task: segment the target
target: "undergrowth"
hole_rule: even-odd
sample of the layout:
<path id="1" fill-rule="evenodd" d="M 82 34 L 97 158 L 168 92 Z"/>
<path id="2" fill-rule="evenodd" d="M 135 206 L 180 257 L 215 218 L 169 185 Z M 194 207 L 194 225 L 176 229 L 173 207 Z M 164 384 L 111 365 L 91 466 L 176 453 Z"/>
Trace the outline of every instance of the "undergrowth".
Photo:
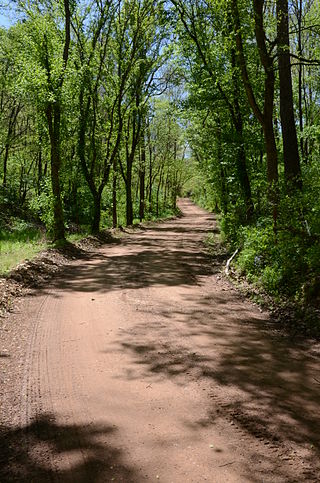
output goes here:
<path id="1" fill-rule="evenodd" d="M 11 220 L 10 226 L 2 227 L 0 230 L 0 275 L 4 275 L 8 272 L 23 260 L 33 258 L 38 253 L 46 247 L 46 242 L 44 232 L 38 227 L 32 224 L 22 220 Z"/>
<path id="2" fill-rule="evenodd" d="M 5 276 L 15 267 L 23 261 L 33 259 L 39 253 L 52 245 L 46 236 L 46 232 L 42 226 L 17 218 L 12 217 L 0 226 L 0 276 Z M 78 241 L 89 233 L 85 228 L 72 233 L 67 233 L 66 237 L 69 242 L 74 243 Z"/>
<path id="3" fill-rule="evenodd" d="M 224 241 L 230 245 L 231 250 L 239 248 L 239 253 L 233 263 L 240 276 L 245 276 L 248 282 L 261 288 L 274 297 L 286 297 L 301 305 L 315 302 L 319 303 L 320 289 L 320 221 L 319 217 L 320 209 L 316 191 L 309 190 L 304 193 L 296 193 L 292 196 L 283 196 L 278 206 L 278 213 L 276 225 L 271 216 L 261 215 L 245 226 L 240 224 L 233 213 L 221 217 L 220 228 Z"/>

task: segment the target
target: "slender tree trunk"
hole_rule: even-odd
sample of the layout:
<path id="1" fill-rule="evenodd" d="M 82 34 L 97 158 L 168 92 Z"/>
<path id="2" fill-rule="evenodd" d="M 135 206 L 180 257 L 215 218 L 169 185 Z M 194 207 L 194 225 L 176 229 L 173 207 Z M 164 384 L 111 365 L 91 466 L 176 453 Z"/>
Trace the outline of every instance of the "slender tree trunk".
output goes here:
<path id="1" fill-rule="evenodd" d="M 78 144 L 77 149 L 81 167 L 91 193 L 93 198 L 93 217 L 91 223 L 91 229 L 92 233 L 96 233 L 99 231 L 100 223 L 100 219 L 101 215 L 97 213 L 98 206 L 100 210 L 101 202 L 101 198 L 94 182 L 93 172 L 89 171 L 88 166 L 86 160 L 86 152 L 85 148 L 86 144 L 85 140 L 86 138 L 87 114 L 84 108 L 84 103 L 83 86 L 81 86 L 79 97 L 80 115 L 78 137 Z"/>
<path id="2" fill-rule="evenodd" d="M 268 118 L 265 122 L 262 127 L 264 136 L 265 144 L 267 159 L 267 178 L 270 184 L 275 183 L 278 179 L 278 157 L 277 150 L 274 133 L 272 118 Z"/>
<path id="3" fill-rule="evenodd" d="M 165 208 L 167 204 L 168 189 L 168 185 L 169 173 L 167 173 L 164 183 L 164 193 L 163 202 Z"/>
<path id="4" fill-rule="evenodd" d="M 51 159 L 51 178 L 53 198 L 53 212 L 54 218 L 53 235 L 54 241 L 63 240 L 65 239 L 65 235 L 64 220 L 62 204 L 60 181 L 59 173 L 61 164 L 60 149 L 60 126 L 61 114 L 58 100 L 54 105 L 49 104 L 46 112 L 49 131 Z"/>
<path id="5" fill-rule="evenodd" d="M 43 172 L 43 176 L 45 177 L 47 176 L 48 168 L 48 161 L 46 158 L 45 161 Z"/>
<path id="6" fill-rule="evenodd" d="M 151 141 L 151 137 L 149 125 L 148 126 L 147 132 L 148 152 L 149 156 L 148 173 L 148 192 L 147 190 L 148 198 L 148 210 L 150 214 L 152 211 L 152 190 L 153 170 L 153 153 Z"/>
<path id="7" fill-rule="evenodd" d="M 269 116 L 267 116 L 263 125 L 263 130 L 265 142 L 266 151 L 267 159 L 267 177 L 269 184 L 269 201 L 272 209 L 273 225 L 273 229 L 276 236 L 277 231 L 278 205 L 278 191 L 277 187 L 278 175 L 278 156 L 274 134 L 272 118 Z"/>
<path id="8" fill-rule="evenodd" d="M 143 138 L 143 143 L 141 151 L 141 161 L 139 175 L 140 180 L 139 189 L 140 193 L 139 214 L 139 218 L 142 222 L 145 216 L 145 173 L 146 159 L 145 142 Z"/>
<path id="9" fill-rule="evenodd" d="M 51 71 L 48 51 L 46 51 L 45 64 L 50 89 L 52 94 L 58 95 L 54 103 L 50 102 L 47 107 L 46 112 L 49 133 L 51 157 L 50 161 L 51 167 L 51 179 L 53 199 L 53 213 L 54 217 L 53 230 L 53 235 L 54 241 L 65 241 L 65 233 L 63 209 L 61 196 L 60 175 L 61 160 L 60 145 L 61 111 L 60 97 L 63 84 L 69 55 L 71 18 L 69 0 L 64 0 L 65 34 L 64 48 L 62 57 L 63 63 L 63 69 L 59 81 L 58 93 L 52 85 L 51 78 Z M 46 33 L 44 35 L 45 47 L 47 50 L 46 37 Z"/>
<path id="10" fill-rule="evenodd" d="M 95 234 L 99 233 L 100 229 L 101 213 L 101 193 L 97 192 L 93 199 L 94 199 L 93 212 L 93 218 L 91 228 L 92 233 Z"/>
<path id="11" fill-rule="evenodd" d="M 234 117 L 233 121 L 237 134 L 238 147 L 237 166 L 238 177 L 246 208 L 246 220 L 250 221 L 254 213 L 254 207 L 252 197 L 250 181 L 247 167 L 247 163 L 243 130 L 243 119 L 239 101 L 240 95 L 239 76 L 236 70 L 236 55 L 235 48 L 231 48 L 231 57 L 232 75 L 234 94 L 233 105 Z M 232 31 L 231 20 L 230 22 L 230 32 Z"/>
<path id="12" fill-rule="evenodd" d="M 304 141 L 302 136 L 304 127 L 303 121 L 302 94 L 303 64 L 300 62 L 298 69 L 298 99 L 299 117 L 300 137 L 301 135 L 300 144 L 301 153 L 303 159 L 306 160 L 304 144 Z M 302 57 L 302 0 L 299 0 L 297 15 L 298 33 L 298 55 Z"/>
<path id="13" fill-rule="evenodd" d="M 40 138 L 40 143 L 38 157 L 38 172 L 37 187 L 37 191 L 39 195 L 41 191 L 41 189 L 42 173 L 42 153 L 41 140 Z"/>
<path id="14" fill-rule="evenodd" d="M 133 223 L 133 213 L 132 192 L 132 163 L 129 161 L 127 164 L 126 188 L 126 222 L 127 226 L 132 225 Z"/>
<path id="15" fill-rule="evenodd" d="M 290 58 L 289 33 L 288 0 L 277 0 L 276 4 L 277 8 L 277 26 L 278 48 L 279 79 L 280 81 L 280 112 L 282 132 L 285 178 L 296 187 L 301 188 L 302 184 L 300 162 L 294 114 L 293 105 L 293 97 L 291 71 Z"/>
<path id="16" fill-rule="evenodd" d="M 157 189 L 156 202 L 156 215 L 158 218 L 159 214 L 159 209 L 160 199 L 159 201 L 160 194 L 160 190 L 162 182 L 163 172 L 163 167 L 162 165 L 160 173 L 160 177 Z"/>
<path id="17" fill-rule="evenodd" d="M 5 187 L 7 183 L 7 171 L 9 155 L 11 139 L 12 136 L 14 131 L 18 115 L 21 109 L 21 105 L 19 103 L 17 106 L 15 103 L 11 110 L 9 119 L 8 124 L 8 129 L 5 144 L 4 164 L 3 167 L 3 186 Z"/>
<path id="18" fill-rule="evenodd" d="M 20 174 L 19 189 L 19 195 L 20 203 L 22 199 L 23 185 L 23 179 L 25 171 L 25 169 L 23 165 L 20 170 Z"/>
<path id="19" fill-rule="evenodd" d="M 78 199 L 78 185 L 75 183 L 73 183 L 72 190 L 72 197 L 74 204 L 74 220 L 77 226 L 81 225 L 80 224 L 79 214 L 80 214 Z"/>
<path id="20" fill-rule="evenodd" d="M 261 111 L 258 104 L 249 78 L 242 40 L 240 19 L 237 0 L 232 0 L 232 13 L 234 21 L 238 61 L 244 85 L 248 100 L 253 112 L 260 124 L 263 130 L 265 146 L 267 158 L 267 176 L 270 187 L 269 193 L 270 201 L 273 206 L 274 226 L 276 226 L 276 206 L 277 200 L 275 183 L 276 184 L 278 180 L 278 159 L 273 124 L 274 93 L 275 83 L 275 79 L 273 67 L 273 60 L 266 46 L 266 38 L 263 21 L 263 14 L 264 0 L 253 0 L 255 28 L 255 36 L 259 52 L 261 63 L 264 69 L 265 78 L 264 81 L 264 109 Z"/>
<path id="21" fill-rule="evenodd" d="M 7 183 L 7 168 L 9 153 L 9 147 L 10 149 L 9 143 L 6 143 L 5 148 L 4 160 L 3 167 L 3 186 L 6 187 Z"/>
<path id="22" fill-rule="evenodd" d="M 254 213 L 254 207 L 252 199 L 251 188 L 247 168 L 246 152 L 245 151 L 243 135 L 242 128 L 239 132 L 241 141 L 239 144 L 237 160 L 237 168 L 240 185 L 242 190 L 246 208 L 246 220 L 249 221 L 251 220 Z"/>
<path id="23" fill-rule="evenodd" d="M 228 211 L 228 194 L 226 182 L 226 177 L 225 173 L 224 168 L 221 162 L 222 158 L 222 149 L 221 130 L 221 126 L 220 119 L 217 119 L 216 140 L 217 138 L 217 159 L 219 168 L 220 182 L 220 207 L 223 214 L 226 214 Z"/>
<path id="24" fill-rule="evenodd" d="M 113 225 L 113 228 L 116 228 L 118 224 L 117 213 L 117 161 L 115 156 L 113 163 L 113 173 L 112 202 Z"/>
<path id="25" fill-rule="evenodd" d="M 153 175 L 153 168 L 151 159 L 153 159 L 150 156 L 149 165 L 149 185 L 148 196 L 149 212 L 151 213 L 153 208 L 152 205 L 152 193 Z"/>
<path id="26" fill-rule="evenodd" d="M 221 163 L 219 163 L 220 184 L 221 194 L 221 198 L 220 200 L 222 213 L 226 214 L 228 211 L 228 195 L 226 183 L 226 175 L 223 167 Z"/>
<path id="27" fill-rule="evenodd" d="M 171 197 L 172 195 L 172 201 L 171 205 L 173 210 L 177 209 L 176 208 L 176 205 L 178 193 L 179 188 L 178 187 L 178 176 L 177 171 L 175 174 L 173 183 Z"/>

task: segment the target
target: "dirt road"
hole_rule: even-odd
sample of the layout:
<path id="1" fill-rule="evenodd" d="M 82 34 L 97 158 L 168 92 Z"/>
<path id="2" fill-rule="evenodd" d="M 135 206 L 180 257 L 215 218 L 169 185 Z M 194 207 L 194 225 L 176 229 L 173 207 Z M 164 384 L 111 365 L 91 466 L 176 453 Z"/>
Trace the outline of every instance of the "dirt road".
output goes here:
<path id="1" fill-rule="evenodd" d="M 1 351 L 0 363 L 4 366 L 2 401 L 3 407 L 11 406 L 9 413 L 2 414 L 2 455 L 0 481 L 39 482 L 177 482 L 287 482 L 320 481 L 320 346 L 290 340 L 272 327 L 263 313 L 242 297 L 211 268 L 202 241 L 215 224 L 213 216 L 184 200 L 179 204 L 184 214 L 182 218 L 138 230 L 117 243 L 103 247 L 87 260 L 73 262 L 49 285 L 21 302 L 17 311 L 5 325 L 9 337 L 14 327 L 16 339 Z"/>

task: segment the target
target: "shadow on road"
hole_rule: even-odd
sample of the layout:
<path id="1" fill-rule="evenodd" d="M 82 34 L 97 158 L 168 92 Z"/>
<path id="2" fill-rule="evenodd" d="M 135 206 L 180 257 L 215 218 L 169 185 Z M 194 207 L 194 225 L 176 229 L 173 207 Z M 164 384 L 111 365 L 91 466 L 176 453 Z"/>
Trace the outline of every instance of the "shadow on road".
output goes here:
<path id="1" fill-rule="evenodd" d="M 115 432 L 117 428 L 92 425 L 88 426 L 72 425 L 61 425 L 56 423 L 52 415 L 47 413 L 26 427 L 15 429 L 0 427 L 0 479 L 1 483 L 17 482 L 22 483 L 45 483 L 57 481 L 62 483 L 73 482 L 81 483 L 113 481 L 134 482 L 141 481 L 134 469 L 127 466 L 123 461 L 123 456 L 121 450 L 115 448 L 107 442 L 111 434 Z M 59 474 L 52 464 L 52 459 L 58 462 Z"/>
<path id="2" fill-rule="evenodd" d="M 207 388 L 211 403 L 206 418 L 197 421 L 196 415 L 185 424 L 197 431 L 215 424 L 220 420 L 227 420 L 246 433 L 260 440 L 266 445 L 283 452 L 282 456 L 288 460 L 294 458 L 297 447 L 305 467 L 299 469 L 306 481 L 315 481 L 320 472 L 320 377 L 319 354 L 308 350 L 307 342 L 292 341 L 279 332 L 274 324 L 248 312 L 250 306 L 245 307 L 234 293 L 223 292 L 223 297 L 215 291 L 201 298 L 194 296 L 185 297 L 182 310 L 170 310 L 165 307 L 158 307 L 159 323 L 150 325 L 141 322 L 132 329 L 132 334 L 123 334 L 118 341 L 118 350 L 130 352 L 135 369 L 127 377 L 134 378 L 148 377 L 153 382 L 169 379 L 179 385 L 202 380 Z"/>
<path id="3" fill-rule="evenodd" d="M 173 222 L 166 222 L 165 226 L 158 225 L 130 235 L 123 244 L 116 247 L 107 247 L 106 251 L 101 250 L 82 263 L 66 267 L 62 275 L 57 277 L 49 286 L 62 291 L 95 292 L 105 293 L 111 291 L 126 289 L 138 289 L 155 285 L 166 286 L 191 285 L 196 283 L 197 277 L 212 274 L 215 270 L 213 261 L 204 250 L 203 241 L 205 234 L 212 233 L 214 229 L 214 217 L 206 215 L 197 217 L 198 225 L 194 226 L 189 220 L 180 219 Z M 59 292 L 55 295 L 59 298 Z"/>
<path id="4" fill-rule="evenodd" d="M 248 436 L 252 436 L 275 448 L 280 453 L 273 460 L 269 453 L 263 456 L 281 464 L 272 471 L 283 481 L 289 481 L 282 472 L 280 455 L 295 461 L 293 453 L 299 447 L 300 468 L 295 468 L 297 479 L 291 481 L 316 481 L 320 458 L 320 394 L 319 353 L 312 353 L 303 342 L 293 341 L 284 336 L 269 322 L 253 310 L 252 306 L 243 304 L 236 292 L 214 287 L 206 292 L 196 290 L 199 278 L 215 272 L 209 256 L 204 253 L 202 241 L 205 234 L 212 230 L 213 218 L 197 213 L 193 221 L 184 218 L 135 233 L 122 244 L 101 251 L 83 263 L 67 267 L 62 276 L 57 277 L 49 289 L 56 288 L 55 296 L 68 291 L 105 293 L 112 291 L 156 286 L 164 289 L 179 286 L 179 300 L 173 303 L 160 297 L 151 303 L 154 316 L 149 323 L 148 308 L 138 310 L 147 312 L 129 331 L 121 333 L 115 347 L 106 348 L 106 352 L 117 351 L 131 355 L 131 367 L 123 367 L 122 379 L 148 379 L 155 382 L 167 379 L 178 384 L 199 383 L 204 385 L 210 399 L 206 417 L 199 420 L 194 413 L 185 424 L 196 432 L 221 420 L 230 421 Z M 100 438 L 106 440 L 115 428 L 59 426 L 49 416 L 15 432 L 5 428 L 2 445 L 6 450 L 4 462 L 17 476 L 16 481 L 32 481 L 32 474 L 37 475 L 37 482 L 50 481 L 55 472 L 44 467 L 37 467 L 36 451 L 39 444 L 46 442 L 50 451 L 59 456 L 76 452 L 87 455 L 79 463 L 59 473 L 59 481 L 110 481 L 114 474 L 110 467 L 116 467 L 118 479 L 128 482 L 140 481 L 134 470 L 123 463 L 123 456 L 119 450 L 99 442 Z M 9 453 L 19 439 L 24 440 L 27 434 L 29 444 L 21 447 L 19 454 Z M 258 481 L 270 481 L 265 473 Z M 38 478 L 38 474 L 44 475 L 42 480 Z"/>

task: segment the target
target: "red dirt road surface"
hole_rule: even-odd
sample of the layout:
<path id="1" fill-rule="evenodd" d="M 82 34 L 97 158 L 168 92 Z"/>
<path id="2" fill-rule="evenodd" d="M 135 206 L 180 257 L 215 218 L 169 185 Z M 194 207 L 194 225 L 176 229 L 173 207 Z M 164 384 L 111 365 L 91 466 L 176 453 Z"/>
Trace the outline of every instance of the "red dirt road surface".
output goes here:
<path id="1" fill-rule="evenodd" d="M 74 261 L 46 287 L 21 300 L 15 313 L 2 323 L 1 371 L 1 482 L 142 482 L 184 483 L 189 482 L 320 482 L 320 386 L 319 343 L 293 340 L 275 328 L 266 315 L 249 302 L 217 274 L 202 242 L 208 232 L 215 229 L 214 217 L 185 199 L 179 202 L 184 217 L 139 229 L 116 243 L 99 248 L 86 259 Z"/>

